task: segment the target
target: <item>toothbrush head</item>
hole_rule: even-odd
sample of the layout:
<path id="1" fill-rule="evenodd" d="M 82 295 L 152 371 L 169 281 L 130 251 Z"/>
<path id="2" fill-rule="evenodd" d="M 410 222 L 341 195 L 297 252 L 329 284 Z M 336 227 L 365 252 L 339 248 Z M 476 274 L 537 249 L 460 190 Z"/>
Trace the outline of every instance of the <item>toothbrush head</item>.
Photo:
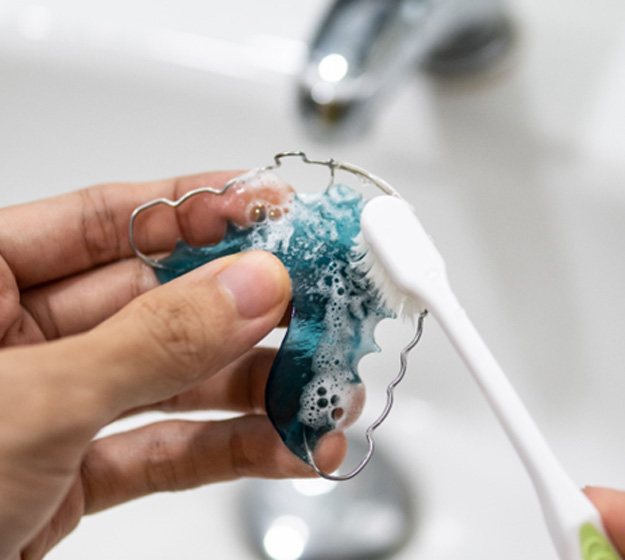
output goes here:
<path id="1" fill-rule="evenodd" d="M 405 374 L 407 353 L 421 336 L 422 316 L 415 337 L 402 354 L 402 368 L 392 385 L 389 400 L 383 414 L 366 432 L 370 451 L 356 469 L 345 475 L 329 475 L 320 471 L 315 463 L 314 450 L 323 436 L 335 430 L 343 431 L 359 417 L 365 401 L 365 389 L 358 373 L 358 363 L 365 354 L 380 351 L 374 340 L 374 329 L 380 320 L 397 316 L 367 275 L 363 273 L 363 255 L 356 251 L 364 202 L 362 196 L 349 187 L 334 182 L 335 170 L 342 169 L 362 177 L 365 172 L 359 168 L 331 160 L 324 162 L 312 161 L 299 152 L 276 155 L 275 164 L 231 180 L 222 190 L 199 189 L 176 201 L 160 200 L 147 203 L 136 210 L 131 220 L 131 240 L 139 257 L 153 267 L 160 282 L 166 282 L 215 259 L 238 252 L 256 249 L 270 251 L 282 261 L 291 276 L 293 298 L 291 320 L 285 337 L 272 366 L 266 388 L 265 399 L 267 414 L 283 441 L 292 452 L 312 466 L 320 475 L 337 480 L 352 478 L 367 464 L 373 452 L 373 431 L 389 413 L 393 389 Z M 214 203 L 215 219 L 224 221 L 225 236 L 217 243 L 196 247 L 180 240 L 169 256 L 157 261 L 140 252 L 134 244 L 135 221 L 140 213 L 158 204 L 176 207 L 197 195 L 205 193 L 219 196 Z M 281 162 L 281 158 L 298 156 L 307 164 L 328 166 L 333 180 L 322 194 L 299 195 L 272 172 Z M 383 182 L 385 192 L 395 192 Z"/>
<path id="2" fill-rule="evenodd" d="M 363 255 L 358 265 L 360 270 L 374 287 L 385 305 L 399 314 L 410 317 L 418 316 L 426 310 L 436 290 L 447 283 L 446 266 L 440 254 L 408 202 L 398 196 L 377 196 L 368 201 L 364 207 L 361 220 L 362 229 L 358 239 L 358 251 Z"/>

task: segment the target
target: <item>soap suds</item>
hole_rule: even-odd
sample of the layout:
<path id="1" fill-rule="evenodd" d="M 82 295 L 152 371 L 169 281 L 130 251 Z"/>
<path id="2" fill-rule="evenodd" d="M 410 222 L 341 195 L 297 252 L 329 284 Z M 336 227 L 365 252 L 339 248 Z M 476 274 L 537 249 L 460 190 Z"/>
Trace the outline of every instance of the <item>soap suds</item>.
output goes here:
<path id="1" fill-rule="evenodd" d="M 374 328 L 380 320 L 394 315 L 383 304 L 355 263 L 355 239 L 360 231 L 360 218 L 363 202 L 359 194 L 345 186 L 335 184 L 319 195 L 294 195 L 291 188 L 276 177 L 262 172 L 261 177 L 253 175 L 236 184 L 237 193 L 246 201 L 245 213 L 248 218 L 245 226 L 231 224 L 223 240 L 214 245 L 196 248 L 181 243 L 169 257 L 160 262 L 166 267 L 157 274 L 164 282 L 204 263 L 228 254 L 253 249 L 270 251 L 282 260 L 289 272 L 293 288 L 293 317 L 284 341 L 273 366 L 267 385 L 266 401 L 268 415 L 291 450 L 307 461 L 304 437 L 312 448 L 323 434 L 336 429 L 344 429 L 358 417 L 363 406 L 365 391 L 357 370 L 358 362 L 363 355 L 378 350 L 373 337 Z M 272 195 L 268 186 L 278 191 Z"/>

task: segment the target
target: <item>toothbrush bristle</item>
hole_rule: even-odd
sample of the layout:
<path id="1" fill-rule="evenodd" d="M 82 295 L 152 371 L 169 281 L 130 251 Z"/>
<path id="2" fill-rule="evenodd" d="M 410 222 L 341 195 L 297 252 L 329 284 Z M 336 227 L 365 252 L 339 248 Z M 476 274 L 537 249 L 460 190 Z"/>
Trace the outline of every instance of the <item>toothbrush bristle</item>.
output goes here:
<path id="1" fill-rule="evenodd" d="M 377 294 L 383 304 L 399 316 L 406 318 L 414 319 L 422 310 L 419 304 L 401 292 L 378 259 L 371 248 L 366 241 L 360 232 L 355 239 L 356 244 L 354 250 L 356 257 L 356 267 L 365 277 L 370 282 Z"/>

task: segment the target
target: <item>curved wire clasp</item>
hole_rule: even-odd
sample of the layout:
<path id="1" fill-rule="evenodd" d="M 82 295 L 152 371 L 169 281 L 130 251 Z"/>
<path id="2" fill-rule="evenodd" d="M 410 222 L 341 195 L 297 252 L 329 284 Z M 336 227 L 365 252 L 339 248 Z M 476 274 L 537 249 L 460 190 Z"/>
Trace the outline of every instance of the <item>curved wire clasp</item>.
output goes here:
<path id="1" fill-rule="evenodd" d="M 330 168 L 331 180 L 330 185 L 334 182 L 337 170 L 348 172 L 371 183 L 388 195 L 401 198 L 398 192 L 388 183 L 381 178 L 364 169 L 350 163 L 342 162 L 334 159 L 322 160 L 314 160 L 309 158 L 305 152 L 301 151 L 288 151 L 279 153 L 274 156 L 274 163 L 265 167 L 261 168 L 261 171 L 268 171 L 277 169 L 281 167 L 283 159 L 291 157 L 297 157 L 307 164 L 324 166 Z"/>
<path id="2" fill-rule="evenodd" d="M 150 257 L 142 252 L 137 245 L 135 237 L 136 221 L 140 214 L 147 210 L 162 204 L 175 209 L 190 199 L 200 194 L 209 193 L 209 194 L 222 195 L 233 185 L 240 181 L 243 176 L 239 176 L 230 180 L 220 189 L 209 187 L 202 187 L 190 191 L 178 199 L 174 201 L 164 197 L 155 199 L 145 203 L 135 208 L 131 215 L 129 226 L 129 243 L 135 255 L 139 258 L 146 264 L 153 268 L 163 269 L 164 267 L 159 261 Z"/>
<path id="3" fill-rule="evenodd" d="M 162 204 L 175 209 L 197 195 L 204 194 L 223 195 L 234 185 L 256 174 L 275 170 L 281 167 L 283 159 L 293 157 L 299 158 L 306 164 L 324 166 L 330 170 L 330 186 L 334 183 L 337 171 L 345 171 L 380 189 L 386 195 L 402 198 L 392 186 L 379 177 L 359 167 L 352 164 L 332 159 L 324 160 L 314 160 L 309 158 L 304 151 L 288 151 L 276 154 L 273 159 L 273 163 L 230 179 L 222 188 L 202 187 L 190 191 L 178 199 L 173 201 L 167 198 L 158 198 L 145 203 L 139 206 L 132 212 L 129 225 L 129 242 L 136 256 L 149 266 L 153 268 L 161 269 L 165 268 L 159 261 L 150 257 L 142 252 L 137 245 L 135 236 L 137 219 L 141 213 L 154 207 Z M 318 466 L 315 461 L 304 431 L 304 443 L 309 462 L 317 474 L 326 479 L 334 481 L 345 481 L 353 478 L 363 470 L 373 457 L 375 447 L 374 432 L 387 418 L 394 403 L 394 390 L 404 377 L 407 369 L 407 360 L 409 352 L 414 348 L 421 338 L 423 330 L 423 323 L 428 311 L 424 310 L 418 318 L 415 332 L 411 340 L 401 351 L 399 372 L 386 388 L 387 397 L 385 406 L 382 412 L 367 428 L 365 433 L 368 444 L 368 451 L 356 467 L 347 474 L 337 475 L 323 472 Z"/>
<path id="4" fill-rule="evenodd" d="M 315 471 L 319 476 L 332 481 L 344 481 L 352 479 L 361 472 L 368 464 L 373 456 L 375 448 L 375 441 L 373 435 L 375 431 L 386 419 L 390 413 L 394 403 L 394 393 L 395 389 L 403 379 L 407 370 L 407 361 L 409 353 L 417 344 L 421 338 L 423 331 L 423 322 L 428 313 L 426 309 L 420 313 L 417 322 L 416 331 L 409 343 L 403 348 L 400 354 L 400 366 L 399 371 L 395 378 L 390 382 L 386 388 L 386 392 L 387 398 L 385 406 L 382 412 L 367 428 L 365 433 L 368 445 L 368 451 L 355 468 L 346 474 L 338 475 L 326 473 L 319 468 L 315 461 L 304 431 L 304 444 L 306 449 L 308 460 Z"/>
<path id="5" fill-rule="evenodd" d="M 331 185 L 334 181 L 337 170 L 346 171 L 374 185 L 387 195 L 401 197 L 393 187 L 381 178 L 355 165 L 332 159 L 326 160 L 312 160 L 302 151 L 285 151 L 275 155 L 272 164 L 257 169 L 231 179 L 221 188 L 203 187 L 191 190 L 175 201 L 164 197 L 155 199 L 138 206 L 131 214 L 129 225 L 129 243 L 135 255 L 150 267 L 160 269 L 165 268 L 159 261 L 150 257 L 141 251 L 136 242 L 136 221 L 141 213 L 162 204 L 175 209 L 197 195 L 206 194 L 223 195 L 234 185 L 246 178 L 262 172 L 275 170 L 281 167 L 283 158 L 297 157 L 307 164 L 324 166 L 330 169 Z"/>

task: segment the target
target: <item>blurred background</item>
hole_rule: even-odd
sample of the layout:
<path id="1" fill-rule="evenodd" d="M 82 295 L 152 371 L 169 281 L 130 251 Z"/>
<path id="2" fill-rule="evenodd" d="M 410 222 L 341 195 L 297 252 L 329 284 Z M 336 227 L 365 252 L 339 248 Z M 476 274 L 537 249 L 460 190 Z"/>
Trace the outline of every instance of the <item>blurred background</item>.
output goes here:
<path id="1" fill-rule="evenodd" d="M 625 343 L 625 4 L 619 0 L 592 2 L 451 0 L 423 1 L 231 0 L 227 2 L 111 0 L 104 2 L 1 0 L 0 5 L 0 205 L 10 205 L 102 182 L 145 180 L 219 169 L 242 169 L 268 164 L 276 151 L 304 150 L 313 157 L 349 160 L 386 179 L 412 202 L 447 262 L 452 285 L 570 474 L 579 483 L 625 487 Z M 359 486 L 352 482 L 343 490 L 282 482 L 217 485 L 178 494 L 149 497 L 84 519 L 79 528 L 48 556 L 53 560 L 253 558 L 338 560 L 346 558 L 549 560 L 555 558 L 529 480 L 481 396 L 432 319 L 414 354 L 394 412 L 379 433 L 381 468 Z M 397 368 L 397 353 L 411 328 L 394 323 L 381 326 L 377 335 L 384 352 L 363 362 L 370 402 L 355 437 L 382 403 L 384 384 Z M 287 170 L 295 184 L 311 191 L 323 187 L 300 169 Z M 282 511 L 267 496 L 288 496 L 302 511 Z M 151 415 L 118 423 L 107 431 L 125 429 L 158 417 Z M 335 515 L 319 536 L 309 519 Z M 279 344 L 280 332 L 267 341 Z"/>

